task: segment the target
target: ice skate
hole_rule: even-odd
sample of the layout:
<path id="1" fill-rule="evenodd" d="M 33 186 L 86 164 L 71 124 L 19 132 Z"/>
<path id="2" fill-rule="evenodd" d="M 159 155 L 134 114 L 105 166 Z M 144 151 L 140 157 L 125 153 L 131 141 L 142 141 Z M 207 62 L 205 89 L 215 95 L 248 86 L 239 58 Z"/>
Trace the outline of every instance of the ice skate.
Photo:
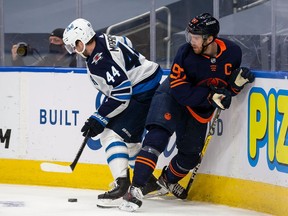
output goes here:
<path id="1" fill-rule="evenodd" d="M 164 195 L 168 194 L 167 189 L 162 187 L 157 183 L 157 179 L 153 174 L 147 183 L 143 188 L 142 191 L 143 196 L 144 194 L 144 198 L 151 198 L 160 196 L 164 196 Z"/>
<path id="2" fill-rule="evenodd" d="M 126 194 L 130 185 L 129 169 L 127 172 L 127 177 L 120 177 L 116 179 L 113 183 L 113 188 L 103 194 L 98 195 L 98 201 L 97 205 L 98 207 L 107 208 L 112 208 L 119 207 L 119 206 L 123 201 L 122 197 Z"/>
<path id="3" fill-rule="evenodd" d="M 165 188 L 167 193 L 169 192 L 173 194 L 176 197 L 180 199 L 186 199 L 188 194 L 187 195 L 187 191 L 181 185 L 177 183 L 173 184 L 168 182 L 167 179 L 165 172 L 167 168 L 166 166 L 165 166 L 162 171 L 161 175 L 158 180 L 157 183 L 164 188 Z"/>
<path id="4" fill-rule="evenodd" d="M 133 212 L 140 208 L 142 205 L 143 194 L 142 193 L 142 188 L 136 187 L 132 185 L 131 185 L 127 193 L 124 195 L 123 200 L 123 201 L 119 207 L 119 209 L 124 211 Z"/>

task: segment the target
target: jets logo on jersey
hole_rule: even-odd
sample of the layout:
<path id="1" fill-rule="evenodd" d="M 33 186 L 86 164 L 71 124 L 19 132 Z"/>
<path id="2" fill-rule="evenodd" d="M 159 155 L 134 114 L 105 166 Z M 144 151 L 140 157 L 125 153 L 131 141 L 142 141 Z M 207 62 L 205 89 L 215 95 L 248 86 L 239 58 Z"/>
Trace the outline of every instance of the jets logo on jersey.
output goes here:
<path id="1" fill-rule="evenodd" d="M 91 64 L 95 64 L 95 66 L 98 62 L 99 61 L 104 58 L 102 56 L 102 51 L 101 53 L 96 53 L 94 57 L 93 56 L 93 60 Z"/>

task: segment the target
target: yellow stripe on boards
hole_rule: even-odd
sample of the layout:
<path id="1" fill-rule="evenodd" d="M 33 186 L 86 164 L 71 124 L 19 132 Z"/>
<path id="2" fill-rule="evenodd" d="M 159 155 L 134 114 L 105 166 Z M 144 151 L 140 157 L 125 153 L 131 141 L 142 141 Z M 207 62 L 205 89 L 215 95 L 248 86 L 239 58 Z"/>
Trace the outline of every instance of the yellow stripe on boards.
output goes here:
<path id="1" fill-rule="evenodd" d="M 106 190 L 110 189 L 109 184 L 114 181 L 108 165 L 91 164 L 87 164 L 79 163 L 76 167 L 72 173 L 65 173 L 45 172 L 40 169 L 40 164 L 47 161 L 26 160 L 6 159 L 0 159 L 0 183 L 15 184 L 37 185 L 52 186 L 70 187 L 77 188 L 94 189 L 101 190 Z M 157 178 L 160 175 L 162 170 L 155 170 L 154 174 Z M 183 185 L 186 185 L 188 181 L 188 176 L 180 182 L 184 182 Z M 54 162 L 62 165 L 69 165 L 72 163 L 60 162 Z M 132 180 L 133 172 L 130 168 L 130 177 Z"/>
<path id="2" fill-rule="evenodd" d="M 107 165 L 81 164 L 77 164 L 75 170 L 71 173 L 65 173 L 45 172 L 41 170 L 40 165 L 43 162 L 48 162 L 46 161 L 20 160 L 4 159 L 0 159 L 0 183 L 16 184 L 39 185 L 52 186 L 71 187 L 75 188 L 98 189 L 105 190 L 109 189 L 109 183 L 113 181 L 113 178 Z M 64 165 L 69 165 L 72 163 L 58 163 Z"/>
<path id="3" fill-rule="evenodd" d="M 288 188 L 272 185 L 270 184 L 252 181 L 225 177 L 198 173 L 189 192 L 188 199 L 196 201 L 201 201 L 208 202 L 225 205 L 267 213 L 274 215 L 284 216 L 288 215 Z"/>

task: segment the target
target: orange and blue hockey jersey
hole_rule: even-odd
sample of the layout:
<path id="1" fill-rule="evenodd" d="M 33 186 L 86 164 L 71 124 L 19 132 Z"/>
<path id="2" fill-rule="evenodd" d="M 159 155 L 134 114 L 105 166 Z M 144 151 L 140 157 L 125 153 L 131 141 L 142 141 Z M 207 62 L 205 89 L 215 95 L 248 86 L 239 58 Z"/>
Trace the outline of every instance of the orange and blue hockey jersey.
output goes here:
<path id="1" fill-rule="evenodd" d="M 225 88 L 231 91 L 232 95 L 234 96 L 238 94 L 239 90 L 233 88 L 229 85 L 228 81 L 234 70 L 240 67 L 242 56 L 242 52 L 239 46 L 231 41 L 217 37 L 215 40 L 218 46 L 218 53 L 216 57 L 212 57 L 204 55 L 195 54 L 190 44 L 186 43 L 180 47 L 174 60 L 169 77 L 170 83 L 170 90 L 172 95 L 178 103 L 186 107 L 190 114 L 200 122 L 205 123 L 209 122 L 215 109 L 209 102 L 207 98 L 211 90 L 209 86 L 213 85 L 218 88 Z"/>

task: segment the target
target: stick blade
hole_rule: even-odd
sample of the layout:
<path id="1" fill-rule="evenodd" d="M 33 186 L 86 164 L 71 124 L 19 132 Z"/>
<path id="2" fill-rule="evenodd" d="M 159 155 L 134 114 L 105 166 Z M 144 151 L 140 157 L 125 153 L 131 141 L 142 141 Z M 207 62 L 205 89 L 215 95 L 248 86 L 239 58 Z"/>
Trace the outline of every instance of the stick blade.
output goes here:
<path id="1" fill-rule="evenodd" d="M 40 164 L 42 171 L 49 172 L 71 173 L 73 172 L 72 168 L 68 165 L 68 166 L 51 163 L 45 162 Z"/>

